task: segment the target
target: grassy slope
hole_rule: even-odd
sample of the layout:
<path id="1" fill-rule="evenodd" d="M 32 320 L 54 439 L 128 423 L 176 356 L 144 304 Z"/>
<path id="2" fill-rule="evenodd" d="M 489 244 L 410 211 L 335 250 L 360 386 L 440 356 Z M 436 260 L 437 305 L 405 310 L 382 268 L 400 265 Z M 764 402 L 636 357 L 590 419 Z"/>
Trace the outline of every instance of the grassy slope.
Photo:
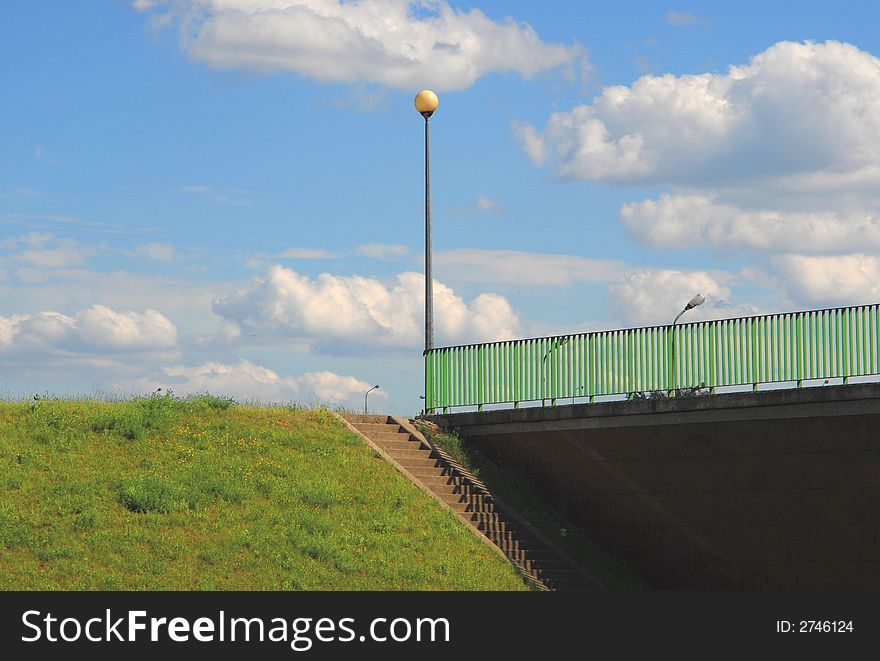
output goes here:
<path id="1" fill-rule="evenodd" d="M 155 397 L 119 403 L 48 400 L 0 405 L 0 589 L 325 589 L 329 590 L 392 589 L 525 589 L 512 568 L 465 529 L 454 517 L 405 479 L 327 412 L 241 406 L 210 397 L 181 400 L 170 397 Z"/>

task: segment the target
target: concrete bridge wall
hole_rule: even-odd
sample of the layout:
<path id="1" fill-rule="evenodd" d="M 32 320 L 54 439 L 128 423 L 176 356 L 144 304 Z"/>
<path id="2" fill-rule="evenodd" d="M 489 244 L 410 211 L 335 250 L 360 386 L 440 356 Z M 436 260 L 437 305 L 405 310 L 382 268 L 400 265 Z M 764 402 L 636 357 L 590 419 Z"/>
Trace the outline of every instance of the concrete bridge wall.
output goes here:
<path id="1" fill-rule="evenodd" d="M 684 398 L 452 414 L 432 417 L 437 424 L 454 427 L 472 445 L 503 463 L 524 471 L 548 500 L 563 510 L 601 544 L 628 560 L 658 589 L 880 589 L 880 384 L 869 384 Z"/>

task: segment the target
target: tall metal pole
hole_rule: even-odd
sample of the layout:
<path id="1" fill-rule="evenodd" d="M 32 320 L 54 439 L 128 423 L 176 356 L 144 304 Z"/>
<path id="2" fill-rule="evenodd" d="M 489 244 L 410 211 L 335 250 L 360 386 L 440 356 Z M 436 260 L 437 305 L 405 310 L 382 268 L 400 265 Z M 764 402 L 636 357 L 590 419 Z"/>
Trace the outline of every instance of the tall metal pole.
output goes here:
<path id="1" fill-rule="evenodd" d="M 425 89 L 418 93 L 414 100 L 415 109 L 423 116 L 425 123 L 425 352 L 425 395 L 426 401 L 425 412 L 430 413 L 432 409 L 433 396 L 428 365 L 431 358 L 428 354 L 434 347 L 433 310 L 432 236 L 431 214 L 430 177 L 430 118 L 440 104 L 437 96 L 433 91 Z"/>
<path id="2" fill-rule="evenodd" d="M 433 314 L 432 239 L 431 212 L 430 181 L 430 113 L 422 113 L 425 119 L 425 352 L 432 350 L 434 345 Z"/>
<path id="3" fill-rule="evenodd" d="M 672 394 L 674 394 L 678 384 L 677 372 L 676 355 L 675 332 L 676 324 L 683 314 L 692 309 L 705 303 L 705 298 L 702 294 L 698 293 L 689 301 L 683 309 L 674 319 L 671 330 L 671 338 L 672 350 L 670 370 L 670 381 L 673 386 Z"/>

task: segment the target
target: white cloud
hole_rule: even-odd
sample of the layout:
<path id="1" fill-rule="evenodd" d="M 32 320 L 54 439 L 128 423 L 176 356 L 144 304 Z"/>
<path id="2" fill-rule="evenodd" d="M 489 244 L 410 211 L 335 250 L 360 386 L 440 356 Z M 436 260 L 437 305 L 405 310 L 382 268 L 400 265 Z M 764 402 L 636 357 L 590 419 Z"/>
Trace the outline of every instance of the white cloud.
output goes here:
<path id="1" fill-rule="evenodd" d="M 0 349 L 5 353 L 9 352 L 39 350 L 94 353 L 104 353 L 150 351 L 172 349 L 177 345 L 177 330 L 174 324 L 158 311 L 149 309 L 142 313 L 131 311 L 119 312 L 102 305 L 94 305 L 72 317 L 56 311 L 45 311 L 34 314 L 15 314 L 9 317 L 0 317 Z"/>
<path id="2" fill-rule="evenodd" d="M 155 260 L 169 262 L 173 259 L 176 250 L 174 245 L 167 243 L 150 242 L 138 245 L 135 249 L 136 253 Z"/>
<path id="3" fill-rule="evenodd" d="M 880 249 L 880 214 L 863 210 L 846 212 L 830 211 L 783 211 L 768 209 L 742 209 L 737 206 L 716 201 L 713 196 L 704 194 L 682 195 L 662 194 L 659 199 L 623 204 L 619 216 L 632 238 L 653 248 L 686 250 L 707 246 L 730 246 L 778 252 L 817 253 L 844 253 L 864 249 Z"/>
<path id="4" fill-rule="evenodd" d="M 701 293 L 707 298 L 704 304 L 688 312 L 685 321 L 741 316 L 759 313 L 755 307 L 731 304 L 730 275 L 703 271 L 685 271 L 670 269 L 649 268 L 635 271 L 609 286 L 609 307 L 615 318 L 626 325 L 670 324 L 675 316 L 696 293 Z"/>
<path id="5" fill-rule="evenodd" d="M 545 130 L 539 134 L 527 125 L 516 130 L 526 151 L 538 165 L 551 154 L 558 174 L 566 178 L 627 183 L 649 182 L 691 185 L 734 180 L 757 181 L 821 175 L 842 181 L 863 176 L 880 165 L 880 59 L 849 44 L 830 41 L 821 44 L 780 42 L 752 58 L 748 65 L 730 67 L 726 74 L 644 76 L 630 86 L 609 86 L 590 104 L 551 115 Z"/>
<path id="6" fill-rule="evenodd" d="M 567 285 L 579 283 L 600 283 L 614 280 L 622 275 L 628 267 L 623 261 L 608 259 L 598 259 L 575 256 L 508 250 L 463 249 L 438 252 L 435 257 L 436 268 L 444 273 L 447 279 L 462 282 L 529 285 Z"/>
<path id="7" fill-rule="evenodd" d="M 834 256 L 808 256 L 791 254 L 777 255 L 771 259 L 771 269 L 789 295 L 797 301 L 812 305 L 826 305 L 833 306 L 862 304 L 880 299 L 880 260 L 877 256 L 859 253 L 850 255 Z"/>
<path id="8" fill-rule="evenodd" d="M 354 399 L 355 403 L 360 404 L 365 393 L 372 385 L 351 376 L 344 376 L 328 371 L 308 372 L 298 379 L 301 388 L 308 393 L 312 393 L 318 401 L 331 403 L 350 402 Z M 387 400 L 387 394 L 380 389 L 375 389 L 368 397 L 380 400 Z"/>
<path id="9" fill-rule="evenodd" d="M 409 249 L 406 245 L 396 244 L 371 243 L 358 246 L 355 250 L 355 254 L 381 260 L 397 258 L 402 257 L 408 254 Z"/>
<path id="10" fill-rule="evenodd" d="M 32 232 L 18 237 L 11 237 L 3 241 L 0 249 L 12 250 L 23 248 L 18 252 L 13 252 L 3 258 L 28 265 L 37 269 L 54 269 L 79 264 L 97 252 L 94 247 L 81 245 L 77 240 L 70 238 L 57 238 L 52 232 Z"/>
<path id="11" fill-rule="evenodd" d="M 316 259 L 331 259 L 337 257 L 336 254 L 326 250 L 301 247 L 293 247 L 277 255 L 280 258 L 288 258 L 309 260 Z"/>
<path id="12" fill-rule="evenodd" d="M 169 389 L 178 395 L 208 393 L 219 396 L 231 397 L 238 400 L 254 400 L 265 403 L 297 401 L 303 403 L 314 403 L 362 405 L 363 395 L 372 385 L 351 376 L 341 375 L 328 371 L 310 372 L 298 377 L 282 376 L 268 368 L 243 359 L 234 364 L 212 361 L 195 366 L 169 366 L 150 376 L 117 385 L 119 389 L 134 389 L 146 392 L 153 392 L 158 388 Z M 371 398 L 387 401 L 387 396 L 381 389 L 371 393 Z"/>
<path id="13" fill-rule="evenodd" d="M 23 312 L 33 313 L 49 309 L 86 309 L 98 301 L 113 309 L 158 309 L 186 327 L 187 332 L 210 332 L 216 329 L 218 320 L 212 311 L 212 301 L 235 284 L 229 282 L 211 282 L 203 283 L 164 276 L 141 275 L 119 270 L 111 271 L 100 271 L 75 268 L 61 268 L 47 271 L 30 270 L 30 284 L 0 282 L 0 313 Z"/>
<path id="14" fill-rule="evenodd" d="M 217 314 L 244 327 L 257 330 L 260 334 L 309 340 L 313 347 L 330 352 L 346 352 L 363 345 L 393 348 L 420 346 L 423 338 L 424 276 L 412 272 L 400 273 L 389 286 L 374 278 L 322 274 L 313 280 L 292 270 L 277 265 L 270 268 L 264 278 L 257 279 L 244 289 L 215 301 L 213 308 Z M 500 340 L 518 336 L 521 330 L 520 320 L 506 299 L 494 293 L 483 293 L 467 303 L 447 286 L 434 280 L 435 323 L 438 342 L 446 343 Z"/>
<path id="15" fill-rule="evenodd" d="M 518 139 L 523 149 L 535 165 L 542 166 L 546 163 L 548 156 L 547 141 L 542 134 L 534 127 L 514 119 L 511 124 L 515 137 Z"/>
<path id="16" fill-rule="evenodd" d="M 426 86 L 441 90 L 462 90 L 487 74 L 514 72 L 526 78 L 555 67 L 572 66 L 587 58 L 583 47 L 544 43 L 530 26 L 508 18 L 496 23 L 478 9 L 463 11 L 452 8 L 445 0 L 362 0 L 342 3 L 336 0 L 183 0 L 170 4 L 171 12 L 181 12 L 181 41 L 191 57 L 218 68 L 246 69 L 261 72 L 289 70 L 324 82 L 373 82 L 413 91 Z"/>
<path id="17" fill-rule="evenodd" d="M 739 274 L 759 288 L 771 287 L 797 305 L 858 303 L 875 298 L 876 252 L 880 248 L 880 59 L 849 44 L 830 41 L 823 43 L 780 42 L 753 57 L 746 66 L 730 66 L 726 72 L 695 75 L 645 75 L 630 85 L 607 87 L 591 103 L 551 115 L 543 132 L 523 123 L 513 126 L 524 150 L 537 165 L 550 163 L 559 177 L 622 184 L 666 184 L 671 190 L 654 198 L 623 204 L 618 216 L 632 238 L 653 249 L 696 250 L 710 248 L 722 253 L 735 249 L 749 260 Z M 673 294 L 686 300 L 701 287 L 692 274 L 673 277 L 669 271 L 655 269 L 633 288 L 632 275 L 610 289 L 637 297 L 646 314 L 617 306 L 618 317 L 629 322 L 664 321 L 668 316 L 651 306 Z M 729 278 L 702 283 L 708 290 L 713 284 L 729 312 Z M 689 16 L 677 16 L 673 22 L 694 23 Z M 643 298 L 642 287 L 657 293 Z M 696 316 L 710 313 L 708 304 Z"/>
<path id="18" fill-rule="evenodd" d="M 143 313 L 131 311 L 117 312 L 103 305 L 96 305 L 76 315 L 76 328 L 81 341 L 86 345 L 98 348 L 106 348 L 132 350 L 167 348 L 175 346 L 177 342 L 177 330 L 174 324 L 158 311 L 149 308 Z"/>

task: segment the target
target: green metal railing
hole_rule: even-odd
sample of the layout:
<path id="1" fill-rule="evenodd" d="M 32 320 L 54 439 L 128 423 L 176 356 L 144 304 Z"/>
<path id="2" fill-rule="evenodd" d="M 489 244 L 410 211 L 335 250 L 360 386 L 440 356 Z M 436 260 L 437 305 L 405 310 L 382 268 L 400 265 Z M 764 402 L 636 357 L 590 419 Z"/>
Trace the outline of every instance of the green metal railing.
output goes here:
<path id="1" fill-rule="evenodd" d="M 543 400 L 555 405 L 556 399 L 629 394 L 697 388 L 710 388 L 776 382 L 796 382 L 799 387 L 804 380 L 862 376 L 880 374 L 880 304 L 652 327 L 604 331 L 570 335 L 438 348 L 425 352 L 426 411 L 464 406 L 478 406 Z"/>

